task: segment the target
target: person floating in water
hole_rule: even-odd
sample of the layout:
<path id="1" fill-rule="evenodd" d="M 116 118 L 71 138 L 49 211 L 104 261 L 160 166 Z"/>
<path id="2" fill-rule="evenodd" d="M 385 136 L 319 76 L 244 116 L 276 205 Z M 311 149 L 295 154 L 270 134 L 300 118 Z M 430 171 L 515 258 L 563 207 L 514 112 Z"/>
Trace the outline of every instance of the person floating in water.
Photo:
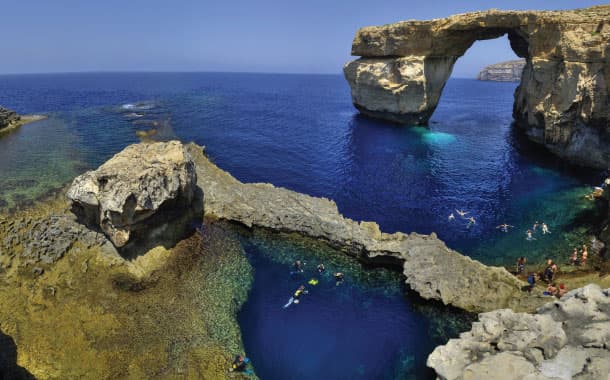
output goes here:
<path id="1" fill-rule="evenodd" d="M 448 217 L 448 221 L 452 221 L 455 220 L 455 217 L 453 213 L 451 213 Z"/>
<path id="2" fill-rule="evenodd" d="M 508 232 L 508 228 L 511 228 L 515 226 L 512 226 L 505 223 L 496 227 L 496 229 L 500 229 L 503 232 Z"/>
<path id="3" fill-rule="evenodd" d="M 541 225 L 541 228 L 543 235 L 548 233 L 549 234 L 551 233 L 548 228 L 547 224 L 543 222 Z"/>
<path id="4" fill-rule="evenodd" d="M 536 239 L 534 237 L 533 239 L 533 234 L 532 230 L 528 229 L 526 232 L 526 240 L 531 241 Z"/>
<path id="5" fill-rule="evenodd" d="M 230 369 L 231 372 L 235 371 L 236 372 L 245 372 L 246 370 L 247 364 L 250 360 L 243 355 L 237 355 L 234 360 L 231 368 Z"/>
<path id="6" fill-rule="evenodd" d="M 465 215 L 469 213 L 468 212 L 464 212 L 466 211 L 456 209 L 456 211 L 461 218 L 465 218 Z"/>
<path id="7" fill-rule="evenodd" d="M 303 265 L 302 261 L 298 260 L 296 260 L 293 264 L 294 272 L 303 272 Z"/>
<path id="8" fill-rule="evenodd" d="M 284 308 L 285 308 L 289 307 L 292 303 L 297 304 L 299 303 L 299 298 L 303 295 L 308 293 L 304 285 L 300 285 L 298 289 L 295 291 L 293 295 L 289 300 L 283 307 Z"/>
<path id="9" fill-rule="evenodd" d="M 476 223 L 476 221 L 474 217 L 469 217 L 468 220 L 467 226 L 465 227 L 469 228 L 473 225 L 477 224 Z"/>
<path id="10" fill-rule="evenodd" d="M 524 257 L 519 257 L 517 261 L 517 274 L 522 274 L 524 271 L 526 262 L 526 258 Z"/>
<path id="11" fill-rule="evenodd" d="M 539 225 L 539 223 L 537 220 L 533 225 L 532 229 L 534 233 L 535 232 L 536 232 L 537 229 Z"/>
<path id="12" fill-rule="evenodd" d="M 317 269 L 319 273 L 323 273 L 325 271 L 325 267 L 323 263 L 320 263 L 317 267 Z"/>
<path id="13" fill-rule="evenodd" d="M 335 272 L 333 275 L 336 281 L 336 286 L 340 285 L 344 280 L 344 274 L 341 272 Z"/>

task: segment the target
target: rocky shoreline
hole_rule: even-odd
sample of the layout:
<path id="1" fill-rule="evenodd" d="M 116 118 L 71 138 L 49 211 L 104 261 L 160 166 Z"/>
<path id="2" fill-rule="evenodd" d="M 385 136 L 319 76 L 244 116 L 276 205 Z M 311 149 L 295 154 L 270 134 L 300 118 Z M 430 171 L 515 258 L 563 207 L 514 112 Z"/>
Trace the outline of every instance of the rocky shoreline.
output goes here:
<path id="1" fill-rule="evenodd" d="M 301 194 L 268 184 L 244 184 L 213 164 L 200 146 L 173 141 L 160 143 L 141 143 L 128 147 L 98 169 L 79 176 L 68 190 L 71 205 L 60 195 L 35 207 L 0 218 L 0 303 L 0 331 L 12 337 L 18 348 L 18 364 L 40 378 L 94 376 L 103 378 L 129 376 L 170 378 L 178 374 L 227 378 L 232 353 L 244 352 L 235 316 L 245 299 L 252 280 L 252 271 L 239 242 L 223 231 L 223 220 L 247 227 L 296 234 L 322 242 L 365 263 L 382 264 L 401 268 L 408 286 L 425 299 L 431 299 L 472 312 L 481 312 L 507 308 L 517 311 L 534 311 L 548 301 L 538 289 L 530 294 L 521 290 L 525 284 L 503 268 L 486 266 L 450 249 L 434 235 L 383 233 L 375 222 L 357 222 L 343 217 L 333 201 Z M 207 229 L 184 236 L 184 227 L 193 217 L 179 218 L 189 207 L 206 220 Z M 128 241 L 136 235 L 150 243 L 133 253 Z M 180 212 L 168 213 L 164 202 L 173 207 L 180 205 Z M 98 211 L 78 212 L 85 202 Z M 61 334 L 66 330 L 82 331 L 74 337 Z M 85 368 L 81 363 L 95 361 L 96 365 Z M 136 156 L 147 168 L 133 164 Z M 176 203 L 175 198 L 183 196 L 185 201 Z M 113 200 L 112 205 L 104 200 L 110 196 Z M 194 334 L 192 326 L 201 326 Z M 171 346 L 172 355 L 165 354 Z"/>
<path id="2" fill-rule="evenodd" d="M 45 119 L 47 118 L 47 116 L 41 115 L 19 115 L 15 112 L 11 110 L 4 108 L 0 106 L 0 136 L 3 134 L 8 133 L 26 124 Z"/>
<path id="3" fill-rule="evenodd" d="M 487 66 L 481 70 L 477 76 L 476 80 L 487 81 L 512 82 L 519 82 L 525 65 L 526 61 L 522 59 L 520 60 L 515 60 L 497 63 Z"/>

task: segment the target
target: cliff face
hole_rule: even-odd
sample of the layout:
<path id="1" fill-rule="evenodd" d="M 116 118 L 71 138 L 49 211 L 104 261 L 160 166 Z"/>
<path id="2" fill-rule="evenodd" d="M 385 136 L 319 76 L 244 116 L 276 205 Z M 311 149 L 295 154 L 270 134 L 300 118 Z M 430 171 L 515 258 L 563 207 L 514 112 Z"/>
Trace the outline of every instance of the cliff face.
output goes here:
<path id="1" fill-rule="evenodd" d="M 488 11 L 461 14 L 446 18 L 427 21 L 408 21 L 376 27 L 365 27 L 358 31 L 352 44 L 352 54 L 363 58 L 345 64 L 344 74 L 351 87 L 353 103 L 364 114 L 400 123 L 425 125 L 435 109 L 444 86 L 456 61 L 477 40 L 493 39 L 507 34 L 513 51 L 526 61 L 520 85 L 516 91 L 513 116 L 531 139 L 544 145 L 556 154 L 575 163 L 600 168 L 607 168 L 610 164 L 610 21 L 610 6 L 600 6 L 587 9 L 557 12 L 515 11 Z"/>
<path id="2" fill-rule="evenodd" d="M 487 66 L 480 71 L 477 77 L 477 80 L 487 81 L 516 82 L 520 81 L 522 72 L 525 65 L 525 60 L 513 60 L 494 64 Z"/>

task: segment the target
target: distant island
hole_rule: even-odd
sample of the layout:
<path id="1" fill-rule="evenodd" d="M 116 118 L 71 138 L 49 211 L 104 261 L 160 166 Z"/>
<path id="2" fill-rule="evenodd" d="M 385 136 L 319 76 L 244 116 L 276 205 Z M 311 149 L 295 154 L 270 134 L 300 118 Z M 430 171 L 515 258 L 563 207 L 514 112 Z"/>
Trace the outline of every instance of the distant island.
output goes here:
<path id="1" fill-rule="evenodd" d="M 477 77 L 477 80 L 487 81 L 516 82 L 520 81 L 522 72 L 525 65 L 525 59 L 520 59 L 518 60 L 514 60 L 497 63 L 487 66 L 480 71 Z"/>

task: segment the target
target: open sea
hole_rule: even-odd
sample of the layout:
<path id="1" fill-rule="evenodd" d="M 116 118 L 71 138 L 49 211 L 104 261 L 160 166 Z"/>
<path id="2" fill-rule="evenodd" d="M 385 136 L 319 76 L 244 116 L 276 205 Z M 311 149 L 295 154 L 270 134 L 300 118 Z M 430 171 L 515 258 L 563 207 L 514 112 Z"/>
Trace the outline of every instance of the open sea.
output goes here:
<path id="1" fill-rule="evenodd" d="M 340 75 L 290 75 L 222 73 L 89 73 L 0 76 L 0 104 L 22 114 L 43 113 L 50 117 L 0 137 L 0 208 L 11 209 L 24 207 L 70 182 L 78 173 L 94 168 L 128 145 L 145 137 L 159 140 L 176 139 L 204 144 L 214 162 L 244 182 L 268 182 L 307 194 L 335 199 L 342 214 L 353 219 L 377 221 L 384 232 L 436 232 L 450 247 L 490 265 L 512 265 L 520 255 L 535 263 L 548 256 L 561 263 L 567 260 L 572 247 L 586 240 L 594 206 L 582 197 L 602 181 L 602 173 L 565 166 L 543 149 L 529 142 L 511 127 L 514 84 L 451 78 L 428 128 L 399 126 L 364 118 L 352 107 L 348 84 Z M 255 234 L 243 238 L 246 251 L 256 273 L 250 297 L 239 316 L 246 352 L 261 379 L 406 379 L 432 377 L 424 362 L 431 349 L 466 328 L 470 317 L 451 309 L 424 302 L 404 289 L 399 274 L 380 268 L 364 268 L 348 259 L 337 259 L 323 247 Z M 300 304 L 281 308 L 297 287 L 312 278 L 320 280 Z M 337 286 L 328 273 L 319 276 L 314 269 L 318 261 L 330 263 L 331 270 L 345 271 L 347 280 Z M 537 221 L 546 223 L 552 233 L 525 240 L 525 232 Z M 290 263 L 298 258 L 307 262 L 305 274 L 290 275 Z M 455 210 L 464 210 L 477 221 L 471 226 Z M 504 222 L 513 226 L 505 233 L 496 227 Z M 447 220 L 452 212 L 457 219 Z"/>

